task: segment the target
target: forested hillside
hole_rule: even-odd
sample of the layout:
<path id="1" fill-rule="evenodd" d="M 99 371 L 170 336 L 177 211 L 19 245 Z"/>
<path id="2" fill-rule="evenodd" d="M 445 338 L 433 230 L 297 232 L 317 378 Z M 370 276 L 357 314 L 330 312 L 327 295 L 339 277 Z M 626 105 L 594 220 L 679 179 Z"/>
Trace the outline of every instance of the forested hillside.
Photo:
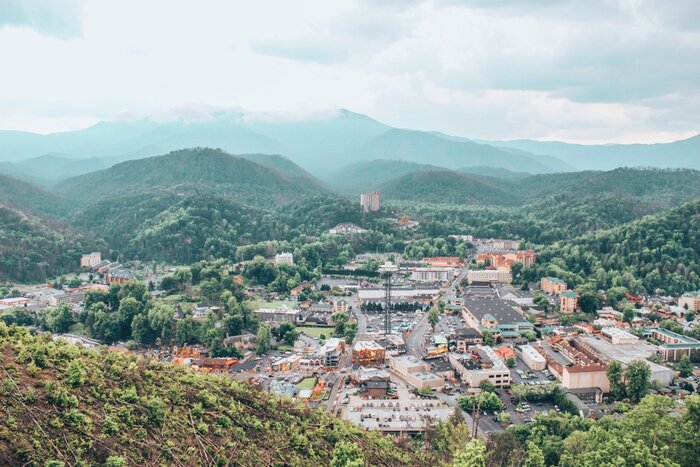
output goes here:
<path id="1" fill-rule="evenodd" d="M 438 203 L 482 205 L 507 205 L 512 203 L 518 198 L 509 190 L 509 186 L 503 188 L 501 180 L 492 179 L 451 171 L 444 170 L 415 172 L 390 181 L 379 188 L 386 199 L 431 203 Z"/>
<path id="2" fill-rule="evenodd" d="M 594 290 L 605 289 L 616 286 L 624 286 L 634 293 L 653 292 L 660 288 L 665 293 L 677 295 L 683 292 L 700 289 L 700 199 L 656 216 L 649 216 L 637 221 L 612 229 L 589 234 L 567 241 L 560 242 L 542 249 L 536 270 L 540 275 L 553 275 L 564 279 L 572 285 L 590 283 Z"/>
<path id="3" fill-rule="evenodd" d="M 92 251 L 106 250 L 106 245 L 99 239 L 80 234 L 73 229 L 60 222 L 46 218 L 42 218 L 0 205 L 0 281 L 14 280 L 24 282 L 40 282 L 56 275 L 77 270 L 81 254 Z"/>
<path id="4" fill-rule="evenodd" d="M 283 204 L 303 195 L 323 191 L 319 184 L 310 180 L 287 176 L 279 171 L 215 149 L 196 148 L 177 151 L 161 156 L 120 163 L 108 169 L 72 178 L 61 183 L 55 188 L 58 193 L 80 205 L 86 205 L 95 201 L 133 194 L 153 194 L 170 193 L 187 195 L 196 194 L 214 194 L 244 203 L 269 206 Z"/>
<path id="5" fill-rule="evenodd" d="M 40 214 L 49 214 L 57 216 L 64 215 L 69 209 L 69 202 L 56 195 L 48 192 L 32 184 L 6 176 L 0 174 L 0 206 L 5 206 L 30 212 Z"/>
<path id="6" fill-rule="evenodd" d="M 201 375 L 184 368 L 136 357 L 96 350 L 88 351 L 67 343 L 54 342 L 47 336 L 34 337 L 24 328 L 9 328 L 0 322 L 0 371 L 3 383 L 0 389 L 0 465 L 58 465 L 50 462 L 60 462 L 66 465 L 140 465 L 155 464 L 178 465 L 292 465 L 297 466 L 326 465 L 343 460 L 355 461 L 355 465 L 430 465 L 429 455 L 399 447 L 378 433 L 366 432 L 339 419 L 254 390 L 227 377 Z"/>

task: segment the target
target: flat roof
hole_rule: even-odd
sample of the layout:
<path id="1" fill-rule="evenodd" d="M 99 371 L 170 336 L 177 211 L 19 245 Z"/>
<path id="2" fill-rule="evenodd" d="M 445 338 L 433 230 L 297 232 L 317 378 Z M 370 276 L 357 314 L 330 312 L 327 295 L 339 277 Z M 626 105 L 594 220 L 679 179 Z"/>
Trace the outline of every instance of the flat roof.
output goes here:
<path id="1" fill-rule="evenodd" d="M 357 351 L 370 350 L 381 350 L 385 349 L 381 345 L 374 341 L 359 341 L 354 344 L 353 350 Z"/>
<path id="2" fill-rule="evenodd" d="M 508 301 L 495 297 L 476 297 L 470 296 L 465 299 L 465 308 L 479 321 L 488 315 L 493 317 L 501 324 L 515 324 L 525 320 L 523 315 L 516 311 L 513 302 Z"/>
<path id="3" fill-rule="evenodd" d="M 519 347 L 523 354 L 527 355 L 527 357 L 534 361 L 541 362 L 546 362 L 546 360 L 535 348 L 530 345 L 523 345 Z"/>

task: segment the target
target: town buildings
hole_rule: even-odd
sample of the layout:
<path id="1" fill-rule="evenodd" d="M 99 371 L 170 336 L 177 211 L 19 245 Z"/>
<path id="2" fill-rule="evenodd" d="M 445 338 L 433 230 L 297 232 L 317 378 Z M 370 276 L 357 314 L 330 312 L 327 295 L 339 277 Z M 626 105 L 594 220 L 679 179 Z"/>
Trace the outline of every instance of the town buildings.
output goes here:
<path id="1" fill-rule="evenodd" d="M 81 268 L 91 268 L 101 262 L 101 252 L 93 252 L 91 253 L 82 255 L 80 260 L 80 264 Z"/>
<path id="2" fill-rule="evenodd" d="M 291 252 L 282 252 L 275 255 L 274 261 L 276 265 L 286 264 L 287 265 L 292 265 L 294 264 L 293 255 Z"/>
<path id="3" fill-rule="evenodd" d="M 381 207 L 381 194 L 378 192 L 371 192 L 367 193 L 360 194 L 360 202 L 362 211 L 366 213 L 379 211 Z"/>
<path id="4" fill-rule="evenodd" d="M 574 291 L 565 291 L 560 294 L 560 311 L 563 313 L 574 313 L 578 307 L 578 303 L 579 295 Z"/>
<path id="5" fill-rule="evenodd" d="M 700 350 L 700 341 L 690 337 L 686 336 L 658 327 L 649 330 L 649 336 L 663 343 L 659 347 L 660 354 L 665 361 L 677 361 L 684 355 L 690 356 L 691 351 L 696 350 Z"/>
<path id="6" fill-rule="evenodd" d="M 528 268 L 534 265 L 536 258 L 536 252 L 529 250 L 527 251 L 482 252 L 477 254 L 476 259 L 477 263 L 484 263 L 489 266 L 498 270 L 506 271 L 510 271 L 513 264 L 518 263 L 522 264 L 524 268 Z"/>
<path id="7" fill-rule="evenodd" d="M 465 300 L 464 307 L 462 313 L 464 319 L 470 327 L 484 331 L 488 331 L 497 336 L 499 335 L 504 338 L 515 338 L 520 337 L 522 332 L 527 331 L 532 331 L 534 327 L 511 303 L 500 299 L 496 297 L 490 297 L 468 296 Z"/>
<path id="8" fill-rule="evenodd" d="M 566 282 L 558 278 L 552 277 L 545 277 L 541 279 L 540 288 L 545 293 L 553 295 L 559 295 L 568 289 Z"/>
<path id="9" fill-rule="evenodd" d="M 449 256 L 451 257 L 442 256 L 438 257 L 426 257 L 421 260 L 421 263 L 425 264 L 432 268 L 458 268 L 463 267 L 464 263 L 457 257 Z"/>

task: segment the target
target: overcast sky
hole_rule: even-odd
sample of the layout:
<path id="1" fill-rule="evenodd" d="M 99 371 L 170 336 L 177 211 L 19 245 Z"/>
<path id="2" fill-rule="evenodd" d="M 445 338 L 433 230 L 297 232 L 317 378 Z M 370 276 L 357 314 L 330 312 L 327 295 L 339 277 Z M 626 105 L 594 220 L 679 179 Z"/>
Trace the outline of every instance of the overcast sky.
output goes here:
<path id="1" fill-rule="evenodd" d="M 447 0 L 438 1 L 382 0 L 261 1 L 155 0 L 0 0 L 0 128 L 47 132 L 84 127 L 101 120 L 153 114 L 174 108 L 241 107 L 249 110 L 305 113 L 343 107 L 368 115 L 393 126 L 440 131 L 475 138 L 519 138 L 556 139 L 579 142 L 652 142 L 679 139 L 700 133 L 700 0 L 647 1 Z"/>

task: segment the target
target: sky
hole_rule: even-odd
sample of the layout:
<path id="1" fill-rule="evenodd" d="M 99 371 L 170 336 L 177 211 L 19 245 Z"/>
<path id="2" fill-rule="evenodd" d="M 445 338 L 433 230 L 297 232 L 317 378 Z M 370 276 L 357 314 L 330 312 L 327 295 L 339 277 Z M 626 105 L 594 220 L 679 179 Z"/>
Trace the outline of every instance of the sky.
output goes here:
<path id="1" fill-rule="evenodd" d="M 81 128 L 100 121 L 215 108 L 241 108 L 251 111 L 295 115 L 345 108 L 370 116 L 395 127 L 433 130 L 478 139 L 506 139 L 527 138 L 585 143 L 664 142 L 700 134 L 700 2 L 696 0 L 500 0 L 332 0 L 306 1 L 156 0 L 0 0 L 0 128 L 44 133 Z"/>

